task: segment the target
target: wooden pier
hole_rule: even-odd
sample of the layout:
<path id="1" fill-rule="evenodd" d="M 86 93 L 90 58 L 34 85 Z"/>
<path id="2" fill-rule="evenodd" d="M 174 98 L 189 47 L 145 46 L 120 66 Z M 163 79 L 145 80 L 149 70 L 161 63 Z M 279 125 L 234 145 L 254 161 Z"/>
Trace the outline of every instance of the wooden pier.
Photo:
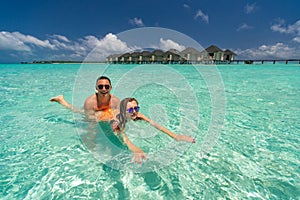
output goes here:
<path id="1" fill-rule="evenodd" d="M 237 64 L 241 63 L 246 64 L 259 64 L 270 63 L 275 64 L 280 62 L 283 63 L 287 64 L 293 62 L 291 63 L 296 63 L 300 64 L 300 59 L 268 59 L 262 60 L 258 59 L 260 60 L 234 60 L 229 62 L 233 64 L 235 63 Z"/>

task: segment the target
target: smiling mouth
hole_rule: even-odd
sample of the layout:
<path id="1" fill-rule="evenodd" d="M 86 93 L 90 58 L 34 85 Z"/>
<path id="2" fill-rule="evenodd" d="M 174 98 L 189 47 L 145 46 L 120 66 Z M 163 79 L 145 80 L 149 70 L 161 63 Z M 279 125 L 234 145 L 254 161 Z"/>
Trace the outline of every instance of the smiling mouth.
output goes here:
<path id="1" fill-rule="evenodd" d="M 135 113 L 131 114 L 131 117 L 136 117 L 137 115 L 138 114 Z"/>

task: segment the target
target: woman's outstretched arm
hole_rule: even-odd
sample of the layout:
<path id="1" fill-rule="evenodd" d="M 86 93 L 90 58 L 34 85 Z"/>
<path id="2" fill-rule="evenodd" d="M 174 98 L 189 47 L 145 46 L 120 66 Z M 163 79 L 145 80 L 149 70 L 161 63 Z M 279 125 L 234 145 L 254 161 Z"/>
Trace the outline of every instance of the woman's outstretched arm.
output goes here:
<path id="1" fill-rule="evenodd" d="M 130 151 L 132 151 L 134 155 L 133 154 L 132 161 L 134 161 L 136 163 L 142 164 L 142 160 L 145 159 L 145 160 L 147 159 L 146 155 L 143 150 L 142 150 L 138 147 L 136 146 L 132 143 L 124 132 L 125 131 L 121 131 L 121 135 L 125 144 L 126 144 Z"/>
<path id="2" fill-rule="evenodd" d="M 176 134 L 172 132 L 166 128 L 159 124 L 155 122 L 141 113 L 139 111 L 138 116 L 138 117 L 146 121 L 156 128 L 157 129 L 163 132 L 168 135 L 174 139 L 178 141 L 184 141 L 192 143 L 195 143 L 195 139 L 191 137 L 186 135 L 182 135 Z"/>

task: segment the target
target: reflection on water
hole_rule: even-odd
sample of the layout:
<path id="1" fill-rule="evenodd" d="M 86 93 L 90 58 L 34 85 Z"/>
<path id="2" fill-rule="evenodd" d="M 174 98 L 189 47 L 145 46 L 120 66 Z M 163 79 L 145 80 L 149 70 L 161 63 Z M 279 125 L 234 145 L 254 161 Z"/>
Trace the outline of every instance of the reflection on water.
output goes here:
<path id="1" fill-rule="evenodd" d="M 96 159 L 103 163 L 102 168 L 106 174 L 113 182 L 113 188 L 115 188 L 118 194 L 118 199 L 130 199 L 130 193 L 124 184 L 122 179 L 125 173 L 132 173 L 122 169 L 119 170 L 118 168 L 123 167 L 128 169 L 128 163 L 124 162 L 130 162 L 128 159 L 131 154 L 128 149 L 113 132 L 108 122 L 104 122 L 94 123 L 88 122 L 82 124 L 87 130 L 82 129 L 81 138 L 83 143 Z M 174 198 L 183 197 L 182 191 L 179 179 L 177 176 L 172 177 L 171 182 L 172 186 L 170 187 L 166 181 L 158 174 L 156 169 L 152 166 L 159 166 L 159 163 L 152 163 L 156 161 L 146 161 L 147 163 L 143 165 L 149 165 L 147 172 L 139 173 L 138 172 L 138 176 L 143 179 L 146 187 L 151 191 L 158 191 L 159 195 L 167 197 L 170 199 Z M 122 167 L 119 163 L 124 164 Z M 125 155 L 124 150 L 126 153 Z"/>
<path id="2" fill-rule="evenodd" d="M 80 125 L 83 127 L 79 128 L 80 131 L 81 129 L 80 137 L 83 143 L 96 159 L 98 159 L 103 163 L 111 162 L 113 160 L 125 151 L 127 152 L 128 148 L 121 142 L 121 138 L 120 138 L 113 132 L 109 123 L 107 122 L 87 122 Z"/>

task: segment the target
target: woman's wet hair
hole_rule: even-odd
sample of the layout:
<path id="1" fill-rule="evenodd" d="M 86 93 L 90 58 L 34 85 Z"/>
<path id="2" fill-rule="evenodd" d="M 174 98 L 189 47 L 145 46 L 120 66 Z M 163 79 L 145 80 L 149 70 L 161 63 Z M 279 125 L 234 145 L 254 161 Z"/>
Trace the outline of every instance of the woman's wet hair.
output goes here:
<path id="1" fill-rule="evenodd" d="M 123 99 L 120 103 L 120 113 L 116 116 L 119 121 L 119 125 L 118 125 L 121 130 L 125 128 L 125 125 L 127 121 L 126 115 L 127 113 L 127 106 L 128 102 L 130 102 L 135 101 L 138 105 L 138 101 L 134 98 L 128 97 L 130 98 L 127 98 Z"/>

